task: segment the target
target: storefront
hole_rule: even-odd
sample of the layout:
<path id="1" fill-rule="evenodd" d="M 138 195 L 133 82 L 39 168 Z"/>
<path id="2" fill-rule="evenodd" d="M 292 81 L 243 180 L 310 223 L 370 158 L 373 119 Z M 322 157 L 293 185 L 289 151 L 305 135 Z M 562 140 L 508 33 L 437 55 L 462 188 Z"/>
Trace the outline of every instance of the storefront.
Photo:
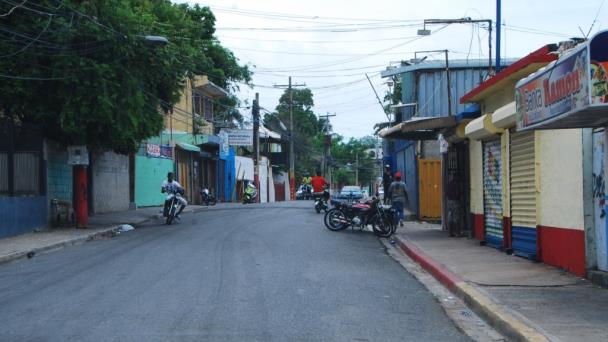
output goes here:
<path id="1" fill-rule="evenodd" d="M 588 128 L 600 128 L 608 126 L 608 78 L 606 70 L 608 66 L 608 30 L 597 34 L 590 40 L 562 54 L 557 61 L 518 82 L 516 86 L 517 124 L 517 133 L 534 131 L 536 145 L 535 152 L 541 153 L 534 156 L 539 166 L 536 171 L 535 179 L 537 211 L 538 258 L 543 262 L 569 270 L 584 277 L 586 269 L 605 269 L 607 265 L 605 236 L 607 228 L 603 215 L 606 209 L 602 199 L 604 174 L 600 176 L 606 156 L 603 152 L 608 139 L 597 131 L 594 135 Z M 591 141 L 587 151 L 585 141 Z M 590 172 L 585 171 L 588 163 Z M 604 146 L 599 145 L 602 139 Z"/>
<path id="2" fill-rule="evenodd" d="M 504 131 L 492 124 L 492 114 L 485 114 L 469 123 L 465 128 L 465 134 L 471 141 L 470 147 L 471 161 L 470 166 L 472 175 L 476 174 L 474 169 L 481 167 L 482 173 L 480 178 L 482 183 L 480 191 L 482 195 L 481 204 L 484 208 L 472 208 L 473 213 L 482 209 L 483 220 L 483 231 L 476 231 L 475 236 L 484 241 L 486 245 L 499 249 L 507 248 L 503 220 L 503 152 L 500 134 Z M 481 155 L 479 156 L 475 145 L 481 145 Z M 471 195 L 476 195 L 474 190 Z M 473 184 L 472 190 L 476 188 Z M 480 230 L 482 227 L 475 227 Z M 472 176 L 472 182 L 475 182 Z"/>

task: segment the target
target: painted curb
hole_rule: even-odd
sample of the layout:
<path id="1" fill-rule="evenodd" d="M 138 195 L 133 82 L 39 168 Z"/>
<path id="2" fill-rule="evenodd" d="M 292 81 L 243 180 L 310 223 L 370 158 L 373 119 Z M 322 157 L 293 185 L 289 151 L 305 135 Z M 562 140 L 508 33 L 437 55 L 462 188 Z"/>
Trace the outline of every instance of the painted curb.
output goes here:
<path id="1" fill-rule="evenodd" d="M 474 312 L 486 320 L 491 325 L 512 341 L 531 341 L 535 342 L 550 341 L 550 339 L 524 319 L 515 317 L 511 312 L 471 285 L 444 265 L 435 260 L 412 242 L 405 238 L 396 236 L 395 239 L 397 244 L 403 252 L 419 264 L 458 297 L 464 301 Z"/>
<path id="2" fill-rule="evenodd" d="M 63 248 L 69 246 L 75 245 L 89 241 L 101 236 L 118 231 L 123 224 L 118 225 L 114 226 L 84 236 L 80 236 L 76 238 L 72 238 L 54 243 L 43 246 L 30 249 L 31 250 L 16 252 L 11 254 L 0 256 L 0 264 L 8 263 L 9 262 L 28 257 L 28 255 L 33 254 L 33 255 L 40 254 L 53 250 Z"/>

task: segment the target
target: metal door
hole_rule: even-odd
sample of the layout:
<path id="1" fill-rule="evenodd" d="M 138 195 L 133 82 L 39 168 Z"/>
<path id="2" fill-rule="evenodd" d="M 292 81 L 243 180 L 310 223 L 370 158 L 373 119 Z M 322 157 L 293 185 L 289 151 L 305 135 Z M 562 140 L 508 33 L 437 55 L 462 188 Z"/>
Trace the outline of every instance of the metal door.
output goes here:
<path id="1" fill-rule="evenodd" d="M 510 134 L 510 187 L 511 211 L 512 233 L 512 247 L 515 254 L 532 259 L 536 259 L 537 249 L 536 212 L 535 151 L 535 145 L 534 132 L 524 132 Z"/>
<path id="2" fill-rule="evenodd" d="M 503 231 L 502 194 L 501 150 L 501 143 L 499 139 L 495 141 L 487 142 L 483 144 L 483 161 L 484 173 L 483 177 L 484 185 L 484 210 L 485 240 L 486 244 L 492 247 L 500 249 L 503 247 Z"/>
<path id="3" fill-rule="evenodd" d="M 604 168 L 604 131 L 599 132 L 594 132 L 593 137 L 593 192 L 594 214 L 594 221 L 597 259 L 598 269 L 608 272 L 608 245 L 606 220 L 605 191 Z"/>
<path id="4" fill-rule="evenodd" d="M 420 218 L 437 219 L 441 218 L 441 196 L 442 192 L 441 181 L 441 159 L 419 159 L 419 188 Z"/>

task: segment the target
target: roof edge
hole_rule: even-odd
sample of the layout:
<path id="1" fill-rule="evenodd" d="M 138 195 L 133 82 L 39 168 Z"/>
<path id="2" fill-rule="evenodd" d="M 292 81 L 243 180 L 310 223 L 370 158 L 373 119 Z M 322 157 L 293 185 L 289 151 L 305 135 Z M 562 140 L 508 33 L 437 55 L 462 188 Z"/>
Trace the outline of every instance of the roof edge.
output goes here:
<path id="1" fill-rule="evenodd" d="M 548 63 L 557 59 L 558 55 L 551 53 L 557 51 L 558 46 L 555 44 L 547 44 L 515 62 L 501 71 L 493 77 L 485 81 L 460 98 L 460 103 L 470 102 L 472 98 L 514 73 L 533 63 L 541 63 L 545 62 Z"/>

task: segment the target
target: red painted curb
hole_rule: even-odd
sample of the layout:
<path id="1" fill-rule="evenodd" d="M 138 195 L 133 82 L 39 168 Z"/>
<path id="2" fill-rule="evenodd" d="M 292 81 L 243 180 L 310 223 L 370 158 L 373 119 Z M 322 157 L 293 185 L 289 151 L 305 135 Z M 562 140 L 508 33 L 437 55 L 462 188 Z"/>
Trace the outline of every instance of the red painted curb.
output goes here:
<path id="1" fill-rule="evenodd" d="M 398 237 L 396 237 L 397 244 L 407 255 L 413 259 L 429 272 L 439 281 L 450 290 L 454 289 L 457 283 L 463 282 L 462 278 L 455 274 L 442 264 L 438 262 L 431 257 L 414 244 L 406 239 Z"/>

